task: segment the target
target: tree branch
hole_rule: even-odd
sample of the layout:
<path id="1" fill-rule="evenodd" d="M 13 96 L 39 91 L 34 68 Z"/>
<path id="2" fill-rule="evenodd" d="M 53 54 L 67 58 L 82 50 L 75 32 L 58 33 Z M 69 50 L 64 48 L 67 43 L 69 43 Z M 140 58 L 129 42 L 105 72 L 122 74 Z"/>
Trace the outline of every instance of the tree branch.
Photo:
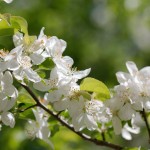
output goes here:
<path id="1" fill-rule="evenodd" d="M 27 91 L 32 97 L 35 101 L 37 104 L 37 106 L 41 107 L 44 111 L 45 109 L 45 111 L 56 119 L 63 125 L 78 135 L 85 140 L 89 141 L 96 144 L 96 145 L 105 146 L 111 148 L 115 150 L 121 150 L 125 147 L 122 147 L 118 145 L 113 144 L 108 142 L 95 139 L 93 139 L 85 134 L 83 134 L 80 132 L 75 131 L 73 127 L 69 125 L 66 121 L 62 120 L 58 115 L 59 114 L 53 114 L 55 113 L 45 107 L 46 106 L 42 105 L 36 96 L 31 90 L 30 88 L 26 86 L 21 84 Z"/>
<path id="2" fill-rule="evenodd" d="M 27 110 L 35 107 L 39 105 L 37 104 L 33 105 L 32 105 L 28 107 L 23 110 L 19 110 L 20 114 L 21 113 Z"/>
<path id="3" fill-rule="evenodd" d="M 149 140 L 149 144 L 150 142 L 150 129 L 147 118 L 144 108 L 141 112 L 141 114 L 143 118 L 146 125 L 146 127 L 148 132 Z"/>

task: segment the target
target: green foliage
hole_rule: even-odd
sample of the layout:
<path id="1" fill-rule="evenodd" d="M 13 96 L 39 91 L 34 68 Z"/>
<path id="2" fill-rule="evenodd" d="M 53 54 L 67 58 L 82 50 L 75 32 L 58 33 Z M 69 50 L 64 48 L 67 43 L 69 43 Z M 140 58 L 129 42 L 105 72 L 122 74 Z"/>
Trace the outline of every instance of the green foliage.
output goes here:
<path id="1" fill-rule="evenodd" d="M 10 36 L 14 34 L 14 33 L 18 31 L 22 32 L 26 35 L 28 35 L 28 28 L 27 30 L 28 26 L 27 23 L 25 19 L 19 16 L 12 16 L 9 14 L 0 14 L 0 36 Z"/>
<path id="2" fill-rule="evenodd" d="M 31 104 L 29 105 L 35 104 L 35 102 L 31 96 L 26 92 L 27 91 L 22 88 L 19 93 L 19 95 L 17 99 L 17 102 L 20 103 Z"/>
<path id="3" fill-rule="evenodd" d="M 48 57 L 45 61 L 36 67 L 37 68 L 37 72 L 41 78 L 49 78 L 50 71 L 53 67 L 54 69 L 54 62 L 49 58 Z"/>
<path id="4" fill-rule="evenodd" d="M 34 117 L 33 113 L 31 109 L 25 110 L 26 109 L 31 106 L 35 104 L 35 102 L 32 98 L 26 91 L 27 90 L 21 89 L 19 95 L 17 99 L 17 105 L 18 109 L 17 112 L 20 119 L 28 119 L 26 118 L 34 119 Z"/>
<path id="5" fill-rule="evenodd" d="M 95 98 L 101 100 L 105 100 L 110 98 L 110 94 L 109 90 L 106 85 L 102 82 L 98 80 L 93 78 L 88 77 L 86 78 L 82 81 L 80 85 L 80 89 L 85 91 L 92 92 L 93 92 Z"/>
<path id="6" fill-rule="evenodd" d="M 51 70 L 54 66 L 54 62 L 51 60 L 53 59 L 47 58 L 44 62 L 39 65 L 38 68 L 42 70 Z"/>

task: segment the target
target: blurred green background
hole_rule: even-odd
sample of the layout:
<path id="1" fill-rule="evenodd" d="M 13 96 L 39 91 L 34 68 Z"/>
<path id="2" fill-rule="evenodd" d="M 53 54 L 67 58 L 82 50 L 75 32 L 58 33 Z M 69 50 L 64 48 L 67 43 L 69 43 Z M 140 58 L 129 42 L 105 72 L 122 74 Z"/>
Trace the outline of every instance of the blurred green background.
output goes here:
<path id="1" fill-rule="evenodd" d="M 103 81 L 110 88 L 117 84 L 115 73 L 118 71 L 126 71 L 125 62 L 129 60 L 135 61 L 135 62 L 139 68 L 150 65 L 150 58 L 149 60 L 150 52 L 150 0 L 72 0 L 15 0 L 10 5 L 3 2 L 0 3 L 0 13 L 10 13 L 13 15 L 23 16 L 28 22 L 30 35 L 38 35 L 42 27 L 45 27 L 45 33 L 50 36 L 54 35 L 66 41 L 67 43 L 67 48 L 64 55 L 68 55 L 72 57 L 75 62 L 74 66 L 78 67 L 80 70 L 88 68 L 92 68 L 90 75 L 91 76 Z M 8 128 L 0 133 L 0 143 L 1 145 L 5 144 L 1 150 L 23 150 L 27 149 L 38 150 L 47 150 L 50 148 L 45 144 L 38 140 L 32 141 L 28 140 L 19 126 L 22 122 L 17 123 L 18 128 L 11 130 Z M 93 150 L 104 149 L 84 141 L 74 134 L 66 129 L 63 129 L 55 135 L 52 139 L 57 150 L 88 150 L 95 149 Z M 143 130 L 142 134 L 137 136 L 135 142 L 124 142 L 123 145 L 139 145 L 142 143 L 147 143 L 147 134 L 145 130 Z M 11 50 L 12 46 L 11 38 L 5 42 L 5 38 L 0 37 L 0 44 Z M 122 137 L 115 137 L 115 142 L 122 143 Z M 140 138 L 141 135 L 145 137 L 143 141 Z"/>

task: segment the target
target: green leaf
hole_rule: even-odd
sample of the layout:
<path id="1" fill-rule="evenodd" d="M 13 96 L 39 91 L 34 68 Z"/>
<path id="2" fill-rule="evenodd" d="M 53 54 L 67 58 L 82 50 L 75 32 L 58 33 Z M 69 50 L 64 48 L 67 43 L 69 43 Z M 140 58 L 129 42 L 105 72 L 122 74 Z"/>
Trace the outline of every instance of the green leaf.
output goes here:
<path id="1" fill-rule="evenodd" d="M 44 79 L 46 77 L 46 73 L 40 70 L 36 72 L 38 73 L 38 75 L 42 78 Z"/>
<path id="2" fill-rule="evenodd" d="M 50 70 L 50 69 L 54 68 L 54 62 L 51 60 L 53 59 L 47 58 L 43 63 L 39 65 L 39 69 L 46 70 Z"/>
<path id="3" fill-rule="evenodd" d="M 53 137 L 59 130 L 60 125 L 56 124 L 54 125 L 52 126 L 54 127 L 51 127 L 50 131 L 51 129 L 51 137 Z"/>
<path id="4" fill-rule="evenodd" d="M 29 118 L 34 120 L 35 119 L 34 115 L 32 111 L 32 109 L 29 109 L 23 112 L 19 113 L 19 118 L 22 119 L 29 119 Z M 26 106 L 27 106 L 27 105 L 26 104 Z"/>
<path id="5" fill-rule="evenodd" d="M 80 85 L 80 89 L 85 91 L 92 92 L 93 92 L 95 98 L 101 100 L 105 100 L 110 98 L 110 94 L 109 90 L 106 85 L 102 82 L 96 79 L 89 77 L 87 78 L 86 78 L 82 81 Z"/>
<path id="6" fill-rule="evenodd" d="M 19 16 L 12 16 L 9 14 L 0 14 L 0 36 L 10 36 L 14 34 L 16 32 L 20 31 L 24 33 L 28 41 L 28 26 L 27 21 L 23 18 Z"/>
<path id="7" fill-rule="evenodd" d="M 4 36 L 13 35 L 14 33 L 14 27 L 13 29 L 10 23 L 10 15 L 6 14 L 2 15 L 1 13 L 0 16 L 0 36 Z"/>
<path id="8" fill-rule="evenodd" d="M 19 30 L 25 34 L 28 34 L 28 26 L 27 21 L 23 18 L 19 16 L 11 16 L 10 20 L 12 27 L 13 27 L 17 29 L 21 29 Z"/>
<path id="9" fill-rule="evenodd" d="M 18 103 L 23 103 L 33 105 L 31 104 L 35 104 L 35 102 L 31 96 L 23 89 L 21 89 L 21 92 L 20 90 L 19 95 L 17 99 Z"/>

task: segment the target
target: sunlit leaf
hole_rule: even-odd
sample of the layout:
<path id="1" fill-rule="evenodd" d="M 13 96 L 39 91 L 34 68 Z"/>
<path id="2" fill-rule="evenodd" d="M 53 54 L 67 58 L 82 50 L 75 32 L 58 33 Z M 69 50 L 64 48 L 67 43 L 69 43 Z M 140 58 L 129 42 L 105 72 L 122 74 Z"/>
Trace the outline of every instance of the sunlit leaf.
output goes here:
<path id="1" fill-rule="evenodd" d="M 19 92 L 19 95 L 17 99 L 17 102 L 20 103 L 31 104 L 35 104 L 35 102 L 31 96 L 23 89 Z"/>
<path id="2" fill-rule="evenodd" d="M 110 98 L 110 93 L 106 85 L 102 82 L 96 79 L 89 77 L 87 78 L 86 78 L 82 81 L 80 85 L 80 89 L 86 91 L 95 93 L 94 94 L 95 98 L 101 100 L 105 100 Z"/>
<path id="3" fill-rule="evenodd" d="M 24 33 L 26 37 L 28 34 L 28 26 L 27 21 L 23 18 L 19 16 L 12 16 L 9 14 L 0 14 L 0 36 L 10 36 L 14 34 L 14 33 L 19 31 Z"/>

